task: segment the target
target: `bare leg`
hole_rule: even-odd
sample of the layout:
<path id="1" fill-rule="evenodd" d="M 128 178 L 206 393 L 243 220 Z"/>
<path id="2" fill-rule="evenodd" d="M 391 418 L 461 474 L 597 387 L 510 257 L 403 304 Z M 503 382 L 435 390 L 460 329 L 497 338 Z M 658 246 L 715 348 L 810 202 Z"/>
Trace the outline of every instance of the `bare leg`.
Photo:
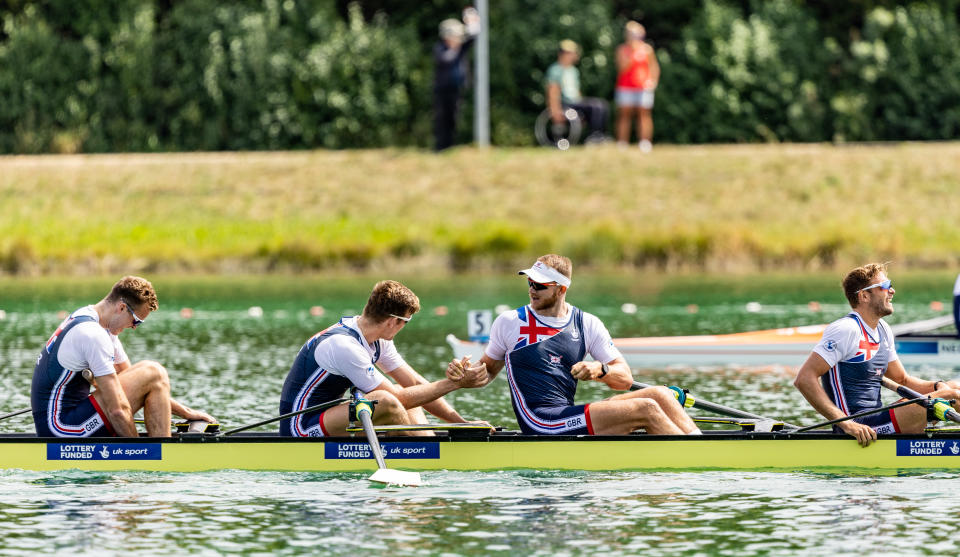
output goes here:
<path id="1" fill-rule="evenodd" d="M 396 397 L 385 391 L 376 390 L 366 394 L 365 399 L 378 401 L 374 410 L 372 422 L 376 425 L 407 425 L 411 423 L 408 413 Z M 344 403 L 328 410 L 323 415 L 323 429 L 332 436 L 341 436 L 346 435 L 346 428 L 349 423 L 349 403 Z"/>
<path id="2" fill-rule="evenodd" d="M 617 141 L 620 143 L 628 143 L 630 138 L 630 129 L 633 112 L 633 108 L 628 106 L 619 106 L 618 110 L 616 128 Z"/>
<path id="3" fill-rule="evenodd" d="M 685 434 L 698 431 L 696 425 L 676 400 L 671 391 L 665 387 L 657 386 L 621 394 L 590 405 L 591 423 L 596 434 L 624 434 L 642 427 L 650 434 Z"/>
<path id="4" fill-rule="evenodd" d="M 422 407 L 418 407 L 407 410 L 408 419 L 410 424 L 424 424 L 428 423 L 425 413 Z M 435 436 L 434 431 L 412 431 L 407 433 L 412 436 Z"/>
<path id="5" fill-rule="evenodd" d="M 151 437 L 169 437 L 171 433 L 171 422 L 170 385 L 167 372 L 163 366 L 153 361 L 140 361 L 118 374 L 118 378 L 133 412 L 143 409 L 147 434 Z"/>
<path id="6" fill-rule="evenodd" d="M 652 143 L 653 131 L 653 124 L 652 113 L 650 109 L 640 108 L 639 111 L 637 126 L 638 126 L 638 135 L 640 135 L 641 140 L 646 140 Z"/>

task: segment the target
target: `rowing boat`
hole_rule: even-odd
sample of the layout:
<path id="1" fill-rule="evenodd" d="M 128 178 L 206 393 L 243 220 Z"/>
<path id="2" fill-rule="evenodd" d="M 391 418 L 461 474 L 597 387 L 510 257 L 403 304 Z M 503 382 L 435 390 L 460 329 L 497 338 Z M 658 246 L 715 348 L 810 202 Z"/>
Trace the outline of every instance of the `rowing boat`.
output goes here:
<path id="1" fill-rule="evenodd" d="M 844 470 L 880 473 L 939 469 L 960 470 L 960 429 L 944 429 L 921 435 L 884 436 L 867 448 L 861 448 L 851 437 L 826 433 L 801 433 L 742 431 L 709 431 L 700 436 L 661 436 L 642 434 L 615 436 L 528 436 L 513 432 L 482 433 L 438 432 L 436 437 L 392 437 L 380 441 L 389 466 L 407 470 L 492 471 L 514 469 L 563 470 L 767 470 L 771 471 Z M 257 471 L 367 472 L 377 469 L 365 438 L 284 438 L 271 433 L 248 433 L 228 437 L 193 433 L 167 438 L 91 438 L 75 440 L 36 438 L 23 433 L 0 436 L 0 469 L 117 471 L 122 470 L 182 472 L 234 469 Z"/>
<path id="2" fill-rule="evenodd" d="M 676 365 L 735 365 L 756 366 L 779 365 L 800 367 L 821 337 L 826 325 L 813 325 L 716 335 L 615 338 L 614 343 L 632 368 L 657 367 Z M 937 330 L 953 323 L 953 317 L 948 315 L 930 319 L 891 326 L 895 335 L 896 349 L 905 365 L 929 365 L 941 367 L 960 367 L 960 338 L 955 334 L 938 333 Z M 482 356 L 484 344 L 462 340 L 449 333 L 446 339 L 457 359 L 470 355 L 475 362 Z"/>

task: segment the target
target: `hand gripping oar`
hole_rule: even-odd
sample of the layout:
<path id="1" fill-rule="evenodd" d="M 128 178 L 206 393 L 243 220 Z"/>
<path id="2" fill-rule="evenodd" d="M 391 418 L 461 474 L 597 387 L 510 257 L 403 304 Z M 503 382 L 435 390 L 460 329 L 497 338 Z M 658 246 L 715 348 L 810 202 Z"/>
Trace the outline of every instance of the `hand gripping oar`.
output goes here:
<path id="1" fill-rule="evenodd" d="M 700 399 L 697 399 L 679 387 L 668 387 L 673 391 L 674 395 L 683 407 L 691 407 L 712 412 L 729 417 L 770 421 L 774 421 L 770 418 L 766 417 Z M 634 381 L 630 389 L 634 391 L 650 387 L 650 385 Z M 797 428 L 795 425 L 784 423 L 784 427 Z"/>
<path id="2" fill-rule="evenodd" d="M 371 450 L 379 468 L 368 480 L 381 483 L 387 485 L 414 486 L 422 486 L 422 481 L 419 473 L 390 469 L 386 467 L 382 451 L 372 421 L 373 406 L 370 401 L 366 399 L 354 388 L 352 392 L 353 399 L 351 403 L 350 413 L 351 419 L 355 417 L 360 421 L 365 432 Z"/>
<path id="3" fill-rule="evenodd" d="M 944 399 L 929 397 L 897 383 L 887 377 L 883 377 L 882 382 L 883 386 L 896 392 L 906 399 L 916 400 L 930 410 L 941 420 L 948 420 L 960 423 L 960 414 L 950 406 L 949 402 Z"/>
<path id="4" fill-rule="evenodd" d="M 277 416 L 258 422 L 226 431 L 220 434 L 225 436 L 230 435 L 291 417 L 306 413 L 321 411 L 338 405 L 349 400 L 348 398 L 341 398 L 309 407 L 305 409 L 284 414 Z"/>

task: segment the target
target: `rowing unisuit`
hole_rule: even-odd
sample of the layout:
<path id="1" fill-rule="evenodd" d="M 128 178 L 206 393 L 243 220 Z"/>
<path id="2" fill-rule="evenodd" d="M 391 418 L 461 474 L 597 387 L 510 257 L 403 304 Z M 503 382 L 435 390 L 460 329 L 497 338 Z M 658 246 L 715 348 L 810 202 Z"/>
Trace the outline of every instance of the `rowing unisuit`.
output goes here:
<path id="1" fill-rule="evenodd" d="M 95 377 L 116 373 L 115 364 L 127 361 L 127 356 L 118 337 L 100 326 L 98 313 L 92 305 L 77 310 L 64 320 L 47 342 L 36 364 L 31 387 L 31 402 L 37 435 L 41 437 L 80 437 L 113 435 L 113 430 L 106 416 L 90 393 L 90 384 L 82 376 L 82 371 L 89 368 Z"/>
<path id="2" fill-rule="evenodd" d="M 561 318 L 539 316 L 529 305 L 499 315 L 491 328 L 491 340 L 486 350 L 487 357 L 505 362 L 513 407 L 521 430 L 529 434 L 593 434 L 589 418 L 589 405 L 573 405 L 578 382 L 570 373 L 571 368 L 588 353 L 597 361 L 606 362 L 621 357 L 604 325 L 595 316 L 568 304 L 567 314 Z"/>
<path id="3" fill-rule="evenodd" d="M 316 334 L 302 346 L 284 383 L 281 397 L 280 414 L 301 410 L 339 398 L 353 385 L 365 393 L 373 390 L 386 380 L 375 364 L 391 370 L 406 364 L 390 340 L 378 340 L 371 345 L 365 342 L 357 324 L 358 317 L 345 317 L 336 324 Z M 280 435 L 300 437 L 307 436 L 325 436 L 321 412 L 310 412 L 280 421 Z"/>
<path id="4" fill-rule="evenodd" d="M 829 372 L 820 377 L 822 386 L 834 404 L 847 415 L 882 406 L 880 394 L 882 378 L 890 362 L 898 360 L 892 330 L 881 318 L 875 331 L 870 328 L 856 311 L 832 323 L 825 329 L 821 340 L 814 349 L 830 366 Z M 894 433 L 899 431 L 893 410 L 855 420 L 875 429 L 879 433 Z"/>

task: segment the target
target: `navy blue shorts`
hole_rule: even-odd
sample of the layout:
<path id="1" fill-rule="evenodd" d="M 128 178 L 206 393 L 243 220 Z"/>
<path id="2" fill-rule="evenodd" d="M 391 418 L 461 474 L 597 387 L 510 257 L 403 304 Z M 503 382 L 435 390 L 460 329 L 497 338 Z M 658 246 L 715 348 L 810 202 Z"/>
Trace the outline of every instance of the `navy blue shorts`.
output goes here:
<path id="1" fill-rule="evenodd" d="M 869 415 L 853 420 L 859 423 L 869 426 L 879 434 L 886 434 L 901 433 L 900 429 L 895 417 L 894 408 L 890 410 Z M 834 432 L 839 433 L 843 432 L 839 427 L 834 425 Z"/>
<path id="2" fill-rule="evenodd" d="M 291 418 L 286 419 L 281 422 L 280 431 L 280 436 L 307 437 L 325 437 L 330 435 L 323 426 L 323 416 L 325 412 L 311 413 L 298 415 Z"/>
<path id="3" fill-rule="evenodd" d="M 515 411 L 520 429 L 524 434 L 533 435 L 593 435 L 593 428 L 590 419 L 589 404 L 558 407 L 543 407 L 532 409 L 519 409 L 515 406 Z"/>
<path id="4" fill-rule="evenodd" d="M 93 396 L 91 395 L 78 404 L 69 408 L 65 408 L 55 405 L 53 414 L 49 414 L 45 411 L 34 412 L 34 421 L 38 437 L 93 437 L 116 436 L 106 416 Z"/>

